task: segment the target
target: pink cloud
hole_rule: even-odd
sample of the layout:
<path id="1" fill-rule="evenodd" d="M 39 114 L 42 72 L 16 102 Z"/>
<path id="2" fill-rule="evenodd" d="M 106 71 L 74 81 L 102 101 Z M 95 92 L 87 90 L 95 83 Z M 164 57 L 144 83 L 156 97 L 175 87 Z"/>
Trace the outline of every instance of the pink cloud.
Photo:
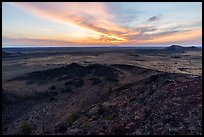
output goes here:
<path id="1" fill-rule="evenodd" d="M 7 37 L 3 37 L 2 40 L 2 45 L 22 45 L 23 42 L 23 45 L 28 45 L 26 46 L 33 45 L 40 45 L 38 46 L 43 45 L 58 46 L 65 46 L 71 44 L 73 44 L 73 42 L 65 41 L 50 40 L 46 39 L 36 39 L 20 38 L 15 38 Z"/>
<path id="2" fill-rule="evenodd" d="M 66 3 L 53 3 L 39 2 L 41 3 L 31 2 L 28 3 L 24 2 L 20 2 L 22 3 L 17 3 L 15 4 L 19 6 L 24 9 L 25 9 L 42 18 L 48 19 L 57 22 L 65 24 L 74 25 L 72 26 L 78 27 L 82 29 L 86 29 L 96 33 L 96 34 L 101 35 L 106 37 L 113 36 L 117 39 L 117 37 L 119 41 L 120 37 L 118 34 L 127 32 L 127 29 L 114 23 L 113 20 L 114 16 L 112 15 L 110 10 L 108 10 L 106 3 L 93 3 L 95 2 L 87 3 L 80 2 L 76 3 L 72 2 Z"/>
<path id="3" fill-rule="evenodd" d="M 158 26 L 154 26 L 146 24 L 145 22 L 139 26 L 135 27 L 124 27 L 117 24 L 114 20 L 115 17 L 107 3 L 95 2 L 70 2 L 66 3 L 60 2 L 54 2 L 50 3 L 44 2 L 20 2 L 13 4 L 35 15 L 44 19 L 50 20 L 58 23 L 70 25 L 78 28 L 82 30 L 87 30 L 91 35 L 86 36 L 82 35 L 83 39 L 79 39 L 70 41 L 62 40 L 49 40 L 52 38 L 42 39 L 16 38 L 9 38 L 3 41 L 3 44 L 12 44 L 23 43 L 24 45 L 29 44 L 36 45 L 34 44 L 41 45 L 49 44 L 54 45 L 83 44 L 139 44 L 137 45 L 146 44 L 150 44 L 165 43 L 177 41 L 186 41 L 190 39 L 193 40 L 202 37 L 202 33 L 198 30 L 190 30 L 188 33 L 183 30 L 178 30 L 172 29 L 167 26 L 168 30 L 159 30 Z M 149 19 L 152 21 L 158 20 L 157 16 L 154 16 Z"/>

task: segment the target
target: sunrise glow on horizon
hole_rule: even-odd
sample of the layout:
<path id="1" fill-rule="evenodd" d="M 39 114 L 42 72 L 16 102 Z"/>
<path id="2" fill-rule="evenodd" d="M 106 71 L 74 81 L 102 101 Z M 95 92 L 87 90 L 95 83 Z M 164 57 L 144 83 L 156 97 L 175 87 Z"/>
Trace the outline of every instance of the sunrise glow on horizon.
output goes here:
<path id="1" fill-rule="evenodd" d="M 6 47 L 13 46 L 83 46 L 92 46 L 96 45 L 100 46 L 107 45 L 134 46 L 169 45 L 173 44 L 188 45 L 197 45 L 202 46 L 202 2 L 105 2 L 36 2 L 18 2 L 14 3 L 10 2 L 2 2 L 2 46 Z"/>

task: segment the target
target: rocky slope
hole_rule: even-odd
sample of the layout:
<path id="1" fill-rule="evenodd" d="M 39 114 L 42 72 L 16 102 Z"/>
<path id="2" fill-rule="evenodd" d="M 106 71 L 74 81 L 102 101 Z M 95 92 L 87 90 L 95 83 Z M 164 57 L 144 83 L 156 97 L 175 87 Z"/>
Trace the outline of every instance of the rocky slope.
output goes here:
<path id="1" fill-rule="evenodd" d="M 172 134 L 173 135 L 197 135 L 202 133 L 202 85 L 201 78 L 194 76 L 189 75 L 173 74 L 164 73 L 152 76 L 147 79 L 143 80 L 139 82 L 132 83 L 121 88 L 115 90 L 110 93 L 105 101 L 101 103 L 103 107 L 103 111 L 99 113 L 100 109 L 97 104 L 92 107 L 88 110 L 84 112 L 81 112 L 80 117 L 74 124 L 73 126 L 66 129 L 62 134 L 103 134 L 107 135 L 112 134 L 129 135 L 149 135 L 153 134 L 166 135 Z"/>
<path id="2" fill-rule="evenodd" d="M 103 134 L 107 135 L 112 134 L 123 134 L 121 135 L 136 134 L 185 134 L 189 135 L 202 133 L 202 77 L 193 75 L 170 73 L 166 73 L 128 65 L 118 64 L 112 65 L 92 64 L 84 66 L 74 63 L 63 67 L 29 73 L 8 81 L 12 86 L 17 82 L 22 82 L 24 86 L 18 87 L 19 92 L 11 91 L 11 89 L 16 90 L 14 87 L 3 89 L 3 110 L 2 114 L 3 124 L 3 134 L 25 134 L 22 125 L 27 121 L 27 133 L 29 128 L 32 129 L 31 134 Z M 29 88 L 34 85 L 37 88 L 32 92 L 28 94 L 23 87 Z M 20 90 L 24 95 L 20 94 Z"/>

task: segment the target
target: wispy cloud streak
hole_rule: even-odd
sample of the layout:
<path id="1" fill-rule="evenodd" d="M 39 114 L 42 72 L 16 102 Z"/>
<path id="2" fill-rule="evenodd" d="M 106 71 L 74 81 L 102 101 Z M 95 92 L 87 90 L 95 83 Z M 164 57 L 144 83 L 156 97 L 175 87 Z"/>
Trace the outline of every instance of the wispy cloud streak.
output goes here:
<path id="1" fill-rule="evenodd" d="M 119 36 L 118 34 L 125 32 L 127 32 L 127 30 L 111 21 L 113 19 L 113 15 L 110 14 L 110 10 L 109 12 L 107 6 L 105 3 L 82 3 L 84 2 L 76 3 L 73 2 L 69 3 L 34 3 L 31 2 L 27 3 L 14 3 L 16 4 L 24 9 L 30 11 L 34 14 L 43 18 L 45 18 L 60 23 L 72 25 L 81 29 L 85 29 L 103 37 L 107 37 L 107 39 L 114 39 L 114 41 L 118 41 L 121 42 L 125 41 L 125 38 Z"/>
<path id="2" fill-rule="evenodd" d="M 18 31 L 13 30 L 13 34 L 6 30 L 4 31 L 9 33 L 4 35 L 2 44 L 8 45 L 11 44 L 19 44 L 44 45 L 52 45 L 87 44 L 104 44 L 113 45 L 111 44 L 128 45 L 126 44 L 134 45 L 149 44 L 174 42 L 181 41 L 185 41 L 197 39 L 202 37 L 202 20 L 198 19 L 194 20 L 192 19 L 189 23 L 178 22 L 171 17 L 162 12 L 152 13 L 150 14 L 151 10 L 148 9 L 144 12 L 139 10 L 141 9 L 124 11 L 123 8 L 113 8 L 114 4 L 98 2 L 49 2 L 51 3 L 43 2 L 21 2 L 17 3 L 10 3 L 19 9 L 23 10 L 31 15 L 38 17 L 41 21 L 42 19 L 55 24 L 61 28 L 65 27 L 65 29 L 72 29 L 72 33 L 67 33 L 70 31 L 57 31 L 56 32 L 57 28 L 47 27 L 44 28 L 40 26 L 40 30 L 36 25 L 36 29 L 34 31 L 21 33 Z M 147 16 L 143 17 L 143 14 L 148 12 Z M 121 11 L 112 11 L 119 9 Z M 42 33 L 38 35 L 38 31 Z M 17 37 L 10 37 L 15 36 Z"/>

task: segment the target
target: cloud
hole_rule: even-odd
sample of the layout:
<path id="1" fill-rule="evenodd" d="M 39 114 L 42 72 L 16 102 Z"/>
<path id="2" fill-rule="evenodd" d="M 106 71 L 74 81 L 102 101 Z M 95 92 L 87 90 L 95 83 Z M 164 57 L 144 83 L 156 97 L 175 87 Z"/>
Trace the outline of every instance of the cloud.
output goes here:
<path id="1" fill-rule="evenodd" d="M 170 30 L 168 31 L 164 31 L 157 33 L 151 35 L 154 36 L 161 36 L 172 35 L 179 32 L 185 32 L 190 30 Z"/>
<path id="2" fill-rule="evenodd" d="M 69 41 L 52 40 L 46 39 L 37 39 L 21 38 L 17 38 L 7 37 L 3 37 L 2 40 L 2 45 L 22 45 L 23 42 L 23 45 L 29 46 L 30 44 L 30 46 L 35 45 L 40 45 L 38 46 L 42 45 L 57 46 L 64 46 L 72 44 L 77 44 Z"/>
<path id="3" fill-rule="evenodd" d="M 34 35 L 32 31 L 29 39 L 27 34 L 22 36 L 25 38 L 4 38 L 3 44 L 20 44 L 45 45 L 58 45 L 81 44 L 119 44 L 131 44 L 131 42 L 135 44 L 140 44 L 159 43 L 175 41 L 187 40 L 193 38 L 202 36 L 202 33 L 199 33 L 199 31 L 195 32 L 202 22 L 194 22 L 194 29 L 186 30 L 190 27 L 182 24 L 178 27 L 178 22 L 173 22 L 169 25 L 165 24 L 161 24 L 161 22 L 156 22 L 164 17 L 161 14 L 150 17 L 142 24 L 137 24 L 138 22 L 134 23 L 138 26 L 129 25 L 137 19 L 140 19 L 141 14 L 137 11 L 125 10 L 125 11 L 121 8 L 116 7 L 115 9 L 110 7 L 111 4 L 105 3 L 93 2 L 89 3 L 85 2 L 71 2 L 67 3 L 59 2 L 61 3 L 31 2 L 28 3 L 24 2 L 14 3 L 13 4 L 19 7 L 27 12 L 40 18 L 55 22 L 59 25 L 64 24 L 68 26 L 67 28 L 71 27 L 76 28 L 76 32 L 62 35 L 61 32 L 57 34 L 45 28 L 38 28 L 37 30 L 47 32 L 40 35 L 41 34 Z M 49 32 L 55 35 L 50 36 L 46 34 L 48 32 Z M 73 38 L 71 35 L 78 36 Z M 80 32 L 84 33 L 79 36 Z M 40 39 L 42 35 L 44 39 Z M 120 11 L 113 11 L 118 9 Z M 191 27 L 193 25 L 188 23 Z"/>
<path id="4" fill-rule="evenodd" d="M 159 15 L 157 16 L 153 16 L 148 19 L 147 18 L 147 22 L 151 22 L 160 20 L 162 17 L 163 16 Z"/>
<path id="5" fill-rule="evenodd" d="M 138 39 L 129 40 L 126 44 L 134 43 L 137 44 L 154 44 L 169 43 L 182 42 L 195 40 L 196 39 L 198 41 L 197 39 L 201 37 L 202 37 L 202 29 L 195 29 L 197 30 L 186 31 L 182 31 L 172 32 L 170 33 L 165 35 L 161 33 L 156 35 L 151 36 L 149 35 L 145 35 L 147 36 L 141 38 L 145 38 L 145 37 L 148 39 L 140 39 L 136 38 Z"/>
<path id="6" fill-rule="evenodd" d="M 141 26 L 136 28 L 131 31 L 138 32 L 132 35 L 130 35 L 131 33 L 125 35 L 126 37 L 129 41 L 134 40 L 139 40 L 137 41 L 141 40 L 145 41 L 146 40 L 151 40 L 155 38 L 155 37 L 159 37 L 164 38 L 162 37 L 173 35 L 179 33 L 184 33 L 188 31 L 192 31 L 190 30 L 188 30 L 183 28 L 183 29 L 179 26 L 170 27 L 164 28 L 160 28 L 160 29 L 155 26 L 151 25 L 143 25 Z"/>
<path id="7" fill-rule="evenodd" d="M 24 9 L 25 9 L 42 18 L 54 21 L 60 23 L 64 24 L 71 25 L 74 27 L 78 27 L 78 28 L 87 30 L 98 35 L 103 35 L 103 36 L 108 38 L 112 37 L 116 37 L 114 38 L 120 40 L 124 39 L 119 35 L 122 33 L 127 32 L 127 29 L 123 27 L 118 25 L 112 21 L 114 17 L 108 9 L 106 3 L 93 3 L 95 2 L 89 3 L 83 3 L 85 2 L 76 3 L 72 2 L 68 3 L 31 3 L 33 2 L 26 3 L 23 2 L 19 3 L 15 3 L 15 4 Z"/>
<path id="8" fill-rule="evenodd" d="M 89 40 L 96 42 L 102 43 L 105 44 L 118 42 L 122 42 L 125 40 L 121 39 L 118 39 L 114 37 L 109 37 L 102 35 L 98 38 L 95 38 L 89 37 Z"/>
<path id="9" fill-rule="evenodd" d="M 157 30 L 158 29 L 154 26 L 151 26 L 147 25 L 145 26 L 136 28 L 136 31 L 139 31 L 143 33 L 148 32 L 152 32 Z"/>
<path id="10" fill-rule="evenodd" d="M 87 38 L 82 41 L 76 40 L 69 40 L 71 41 L 63 40 L 52 40 L 48 39 L 32 38 L 26 38 L 8 37 L 2 37 L 2 44 L 3 46 L 8 45 L 13 45 L 34 46 L 32 45 L 41 46 L 62 46 L 77 45 L 81 45 L 98 44 L 100 45 L 107 44 L 121 42 L 123 42 L 123 39 L 118 39 L 113 36 L 108 36 L 100 35 L 98 38 L 90 37 Z"/>

